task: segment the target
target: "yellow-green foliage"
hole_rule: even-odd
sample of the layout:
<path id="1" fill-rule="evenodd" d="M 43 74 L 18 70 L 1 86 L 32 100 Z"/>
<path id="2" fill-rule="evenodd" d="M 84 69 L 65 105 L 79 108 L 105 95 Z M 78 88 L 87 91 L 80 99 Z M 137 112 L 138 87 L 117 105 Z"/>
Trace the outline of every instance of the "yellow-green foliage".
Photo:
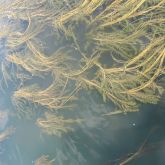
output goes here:
<path id="1" fill-rule="evenodd" d="M 56 115 L 57 114 L 47 113 L 46 111 L 45 116 L 45 118 L 41 118 L 37 119 L 36 125 L 37 124 L 42 130 L 42 131 L 50 135 L 53 135 L 60 136 L 65 133 L 72 131 L 74 130 L 71 127 L 71 125 L 78 123 L 82 122 L 81 121 L 80 119 L 67 119 L 62 116 Z"/>
<path id="2" fill-rule="evenodd" d="M 93 80 L 88 80 L 82 77 L 82 81 L 92 87 L 96 88 L 103 96 L 104 102 L 108 99 L 112 100 L 120 109 L 126 112 L 133 111 L 137 111 L 139 102 L 156 104 L 159 100 L 160 96 L 163 92 L 163 87 L 156 85 L 156 79 L 162 74 L 164 69 L 165 51 L 164 43 L 165 39 L 164 37 L 160 37 L 160 38 L 155 40 L 146 47 L 146 48 L 133 58 L 125 62 L 122 66 L 114 68 L 103 68 L 100 63 L 96 62 L 94 63 L 99 69 L 96 76 Z"/>
<path id="3" fill-rule="evenodd" d="M 51 110 L 61 109 L 71 105 L 67 103 L 75 99 L 74 95 L 83 85 L 95 89 L 101 93 L 104 101 L 111 100 L 122 112 L 138 111 L 140 103 L 152 103 L 156 104 L 164 91 L 162 87 L 157 84 L 158 77 L 164 77 L 165 69 L 164 65 L 165 61 L 165 21 L 164 14 L 165 0 L 115 0 L 111 1 L 103 0 L 40 0 L 42 1 L 35 0 L 29 3 L 29 0 L 14 0 L 11 4 L 4 1 L 0 2 L 0 22 L 5 18 L 12 19 L 14 22 L 25 21 L 27 25 L 24 30 L 19 27 L 14 28 L 6 23 L 0 32 L 0 38 L 6 37 L 6 46 L 9 50 L 5 55 L 4 60 L 1 64 L 2 74 L 6 83 L 11 80 L 10 76 L 5 67 L 5 61 L 15 67 L 14 73 L 21 83 L 17 90 L 13 93 L 13 100 L 17 108 L 23 108 L 24 103 L 28 102 L 45 107 Z M 42 38 L 42 34 L 51 32 L 47 36 L 57 36 L 53 38 L 53 42 L 59 42 L 59 49 L 54 50 L 54 53 L 46 53 L 47 49 L 43 48 L 44 42 Z M 49 114 L 46 114 L 46 120 L 51 120 L 51 125 L 55 119 L 60 128 L 62 132 L 67 132 L 70 128 L 63 129 L 67 123 L 71 125 L 72 121 L 61 117 L 50 118 Z M 34 85 L 36 77 L 43 80 L 49 77 L 52 82 L 47 88 L 41 88 L 39 84 Z M 108 56 L 110 61 L 101 61 L 105 54 Z M 40 124 L 47 123 L 42 119 L 40 119 Z M 30 78 L 32 84 L 27 85 Z M 73 68 L 76 64 L 78 68 Z M 73 84 L 71 89 L 69 84 Z M 73 55 L 77 56 L 73 59 Z"/>
<path id="4" fill-rule="evenodd" d="M 43 72 L 44 73 L 50 73 L 48 72 L 56 73 L 56 75 L 59 75 L 66 71 L 66 70 L 69 71 L 69 69 L 68 64 L 70 60 L 67 54 L 63 53 L 60 49 L 55 52 L 51 55 L 48 56 L 48 55 L 41 52 L 40 49 L 40 48 L 35 42 L 31 41 L 27 41 L 27 48 L 25 51 L 16 53 L 11 55 L 6 58 L 9 62 L 13 63 L 27 71 L 31 74 L 34 75 L 41 76 Z"/>
<path id="5" fill-rule="evenodd" d="M 69 92 L 66 90 L 65 89 L 67 85 L 67 79 L 66 81 L 62 81 L 61 79 L 58 81 L 54 81 L 51 85 L 44 89 L 42 89 L 36 84 L 30 86 L 24 87 L 21 88 L 14 92 L 13 99 L 14 104 L 19 108 L 20 106 L 20 108 L 25 104 L 23 103 L 27 101 L 35 104 L 43 106 L 51 110 L 55 110 L 60 109 L 67 107 L 70 107 L 70 105 L 65 105 L 67 104 L 69 100 L 71 100 L 75 99 L 74 95 L 75 93 L 73 92 Z M 76 92 L 76 90 L 74 91 Z"/>

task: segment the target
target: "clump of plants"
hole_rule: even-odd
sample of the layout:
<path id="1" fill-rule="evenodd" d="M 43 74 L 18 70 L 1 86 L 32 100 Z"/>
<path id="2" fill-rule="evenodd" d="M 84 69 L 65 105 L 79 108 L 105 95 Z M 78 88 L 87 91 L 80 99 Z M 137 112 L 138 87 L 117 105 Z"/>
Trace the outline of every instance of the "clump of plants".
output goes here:
<path id="1" fill-rule="evenodd" d="M 46 111 L 56 111 L 68 108 L 76 98 L 79 91 L 89 89 L 95 89 L 102 95 L 104 102 L 112 101 L 116 106 L 117 112 L 131 112 L 138 111 L 141 104 L 144 103 L 157 104 L 165 89 L 158 83 L 158 79 L 164 77 L 165 69 L 165 32 L 164 28 L 165 24 L 164 12 L 165 0 L 115 0 L 111 1 L 101 0 L 81 0 L 61 1 L 53 0 L 49 1 L 43 0 L 41 1 L 35 0 L 31 3 L 27 0 L 20 1 L 16 0 L 11 3 L 1 2 L 0 15 L 0 20 L 8 19 L 3 26 L 8 27 L 4 31 L 0 32 L 0 37 L 5 40 L 4 48 L 8 51 L 2 54 L 1 71 L 3 76 L 2 83 L 15 80 L 15 87 L 12 93 L 12 99 L 16 109 L 23 109 L 27 102 L 42 107 Z M 38 119 L 37 123 L 47 134 L 56 134 L 60 135 L 67 132 L 72 129 L 67 125 L 78 123 L 79 119 L 66 119 L 55 114 L 45 113 L 45 119 Z M 50 53 L 46 52 L 51 48 L 46 43 L 42 37 L 46 32 L 49 37 L 53 36 L 58 48 L 54 48 Z M 42 86 L 40 81 L 45 81 L 50 78 L 50 83 L 45 87 Z M 103 60 L 106 55 L 108 60 Z M 12 70 L 12 77 L 9 76 Z M 82 26 L 84 28 L 79 30 Z"/>

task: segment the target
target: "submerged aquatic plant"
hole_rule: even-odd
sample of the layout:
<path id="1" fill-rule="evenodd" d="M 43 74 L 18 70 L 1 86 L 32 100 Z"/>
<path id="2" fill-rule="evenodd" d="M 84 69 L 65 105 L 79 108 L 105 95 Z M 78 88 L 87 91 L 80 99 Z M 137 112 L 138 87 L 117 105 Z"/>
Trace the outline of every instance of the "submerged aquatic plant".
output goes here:
<path id="1" fill-rule="evenodd" d="M 105 100 L 109 99 L 115 103 L 119 108 L 125 112 L 134 111 L 138 110 L 138 106 L 139 102 L 148 103 L 152 103 L 156 104 L 158 101 L 164 90 L 163 87 L 156 84 L 156 81 L 159 76 L 163 75 L 164 65 L 165 58 L 164 37 L 159 37 L 161 38 L 156 39 L 151 43 L 135 57 L 125 62 L 122 66 L 114 68 L 113 67 L 109 68 L 104 68 L 99 62 L 95 62 L 95 64 L 99 69 L 96 76 L 93 80 L 89 80 L 85 78 L 81 80 L 91 87 L 95 88 L 103 95 L 103 99 Z"/>
<path id="2" fill-rule="evenodd" d="M 60 137 L 63 134 L 68 132 L 73 131 L 73 128 L 71 128 L 71 125 L 78 123 L 81 123 L 82 120 L 80 119 L 66 119 L 62 116 L 57 115 L 52 113 L 45 112 L 45 118 L 38 118 L 36 124 L 41 128 L 43 132 L 47 133 L 49 135 L 55 135 Z"/>
<path id="3" fill-rule="evenodd" d="M 15 128 L 11 127 L 8 128 L 4 130 L 4 131 L 0 133 L 0 142 L 1 142 L 5 140 L 15 132 Z"/>
<path id="4" fill-rule="evenodd" d="M 63 31 L 67 34 L 68 33 L 67 30 L 68 30 L 65 25 L 68 24 L 70 24 L 73 20 L 77 20 L 78 19 L 86 16 L 90 16 L 93 12 L 95 12 L 97 8 L 101 6 L 104 2 L 106 0 L 81 0 L 81 1 L 74 3 L 73 4 L 75 5 L 70 5 L 72 1 L 66 1 L 68 2 L 68 6 L 70 6 L 69 10 L 65 10 L 61 12 L 60 16 L 55 19 L 53 19 L 52 23 L 56 29 L 57 28 L 58 28 Z"/>
<path id="5" fill-rule="evenodd" d="M 0 25 L 0 40 L 5 40 L 4 47 L 9 50 L 3 56 L 1 51 L 0 68 L 5 84 L 14 77 L 19 82 L 11 93 L 13 104 L 18 112 L 30 117 L 33 115 L 37 118 L 36 123 L 43 133 L 60 137 L 74 130 L 74 126 L 78 124 L 82 124 L 83 119 L 70 117 L 71 113 L 67 110 L 72 108 L 78 93 L 83 87 L 89 89 L 94 89 L 100 93 L 104 102 L 112 101 L 116 106 L 116 111 L 106 112 L 106 115 L 111 115 L 138 111 L 142 103 L 157 104 L 164 92 L 164 87 L 156 81 L 163 79 L 165 72 L 165 20 L 164 16 L 165 0 L 32 0 L 8 0 L 12 3 L 8 3 L 3 0 L 0 3 L 0 21 L 3 22 L 6 18 L 8 23 Z M 48 155 L 43 155 L 35 161 L 35 165 L 52 165 L 55 159 L 49 160 Z M 135 154 L 120 163 L 125 164 L 137 158 L 145 149 L 143 144 Z M 13 133 L 14 129 L 9 128 L 0 133 L 0 142 L 4 140 Z M 36 116 L 36 110 L 40 110 L 41 116 Z M 69 148 L 73 148 L 73 152 L 78 152 L 67 142 Z M 87 110 L 83 115 L 88 114 Z M 91 154 L 96 154 L 92 150 Z M 108 58 L 104 59 L 105 54 Z M 60 110 L 66 109 L 67 112 Z M 58 45 L 57 49 L 54 45 Z"/>
<path id="6" fill-rule="evenodd" d="M 164 64 L 165 60 L 165 32 L 164 27 L 165 23 L 164 14 L 165 0 L 115 0 L 111 1 L 103 0 L 44 0 L 40 1 L 36 0 L 30 3 L 26 0 L 21 1 L 15 0 L 9 6 L 3 0 L 0 10 L 0 19 L 7 18 L 15 23 L 21 21 L 16 28 L 7 28 L 0 33 L 1 38 L 6 37 L 6 46 L 9 50 L 4 59 L 17 69 L 12 72 L 22 83 L 13 94 L 13 102 L 18 109 L 23 109 L 26 103 L 32 103 L 35 105 L 44 107 L 48 110 L 56 110 L 70 107 L 69 101 L 75 100 L 75 95 L 84 84 L 90 88 L 95 88 L 103 97 L 104 101 L 112 101 L 120 110 L 116 112 L 123 112 L 138 111 L 140 103 L 151 103 L 156 104 L 164 91 L 163 87 L 157 84 L 157 79 L 164 76 L 165 70 Z M 71 130 L 68 126 L 73 123 L 80 122 L 77 120 L 65 119 L 61 116 L 56 116 L 55 114 L 45 113 L 45 119 L 38 119 L 37 124 L 49 134 L 56 134 L 60 135 Z M 68 43 L 63 45 L 57 50 L 49 54 L 42 47 L 44 43 L 42 39 L 42 33 L 45 32 L 50 28 L 52 33 L 59 36 L 57 41 L 64 37 Z M 36 77 L 45 80 L 48 76 L 52 82 L 46 87 L 42 87 L 38 84 L 34 84 Z M 1 69 L 6 83 L 10 77 L 8 72 L 6 72 L 4 64 L 2 60 Z M 84 31 L 79 35 L 74 34 L 79 30 L 82 19 L 86 23 Z M 101 60 L 105 53 L 111 56 L 112 61 L 105 63 Z M 74 49 L 80 58 L 72 58 L 70 49 Z M 77 63 L 78 69 L 74 67 L 73 63 Z M 23 28 L 19 27 L 24 23 Z M 70 83 L 74 84 L 70 88 Z M 83 48 L 88 46 L 88 49 Z M 29 79 L 31 80 L 29 85 Z"/>
<path id="7" fill-rule="evenodd" d="M 111 26 L 117 23 L 121 23 L 123 21 L 137 18 L 138 19 L 142 16 L 146 17 L 155 12 L 155 13 L 160 11 L 163 12 L 163 8 L 165 1 L 163 0 L 153 1 L 155 0 L 125 0 L 127 1 L 119 0 L 115 0 L 107 4 L 106 8 L 97 15 L 94 19 L 94 21 L 101 21 L 101 28 L 103 28 Z"/>
<path id="8" fill-rule="evenodd" d="M 49 156 L 47 155 L 43 155 L 40 157 L 36 160 L 35 160 L 34 164 L 37 165 L 53 165 L 54 159 L 50 160 L 49 161 Z"/>
<path id="9" fill-rule="evenodd" d="M 66 91 L 65 89 L 67 86 L 68 81 L 66 80 L 65 82 L 60 80 L 59 82 L 54 81 L 52 84 L 45 89 L 42 89 L 37 85 L 38 84 L 20 88 L 17 92 L 16 90 L 13 96 L 13 101 L 17 108 L 21 108 L 24 104 L 25 101 L 29 102 L 46 107 L 47 108 L 50 110 L 54 110 L 61 109 L 68 107 L 68 108 L 71 106 L 66 104 L 71 100 L 74 100 L 75 98 L 74 94 L 77 92 L 78 88 L 70 92 Z"/>
<path id="10" fill-rule="evenodd" d="M 35 42 L 29 41 L 27 42 L 28 50 L 27 50 L 13 54 L 8 57 L 7 58 L 8 61 L 23 69 L 28 72 L 32 75 L 38 76 L 42 76 L 42 72 L 43 74 L 45 73 L 49 74 L 51 72 L 57 74 L 55 75 L 59 75 L 69 69 L 69 64 L 67 64 L 67 60 L 69 63 L 70 58 L 66 56 L 68 55 L 62 52 L 63 51 L 58 50 L 53 54 L 50 56 L 46 55 L 39 50 L 38 50 Z"/>

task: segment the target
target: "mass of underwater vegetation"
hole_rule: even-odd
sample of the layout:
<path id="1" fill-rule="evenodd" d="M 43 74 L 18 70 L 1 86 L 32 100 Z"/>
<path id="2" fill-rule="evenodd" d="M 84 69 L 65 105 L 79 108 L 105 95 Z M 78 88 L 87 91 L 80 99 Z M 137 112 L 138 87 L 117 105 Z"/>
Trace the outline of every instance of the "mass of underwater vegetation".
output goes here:
<path id="1" fill-rule="evenodd" d="M 85 123 L 96 122 L 91 117 L 87 118 L 80 114 L 84 114 L 79 109 L 80 105 L 79 101 L 84 93 L 96 92 L 105 104 L 110 104 L 114 107 L 105 111 L 100 108 L 99 113 L 100 117 L 105 117 L 104 120 L 111 120 L 112 117 L 118 114 L 123 114 L 140 111 L 142 106 L 150 104 L 158 104 L 164 97 L 165 51 L 165 0 L 59 0 L 0 0 L 0 90 L 3 96 L 7 94 L 11 104 L 12 110 L 10 114 L 16 118 L 30 118 L 33 122 L 39 128 L 42 133 L 60 138 L 72 132 L 78 127 L 84 127 Z M 49 156 L 43 154 L 33 162 L 36 165 L 49 165 L 56 164 L 56 158 L 49 160 Z M 0 142 L 4 141 L 7 137 L 14 133 L 15 128 L 8 127 L 0 133 Z M 132 156 L 118 164 L 126 164 L 133 160 L 136 156 Z M 81 157 L 83 165 L 88 164 Z M 60 158 L 57 164 L 61 165 L 66 163 L 60 163 Z M 76 161 L 69 164 L 78 165 Z M 143 150 L 143 144 L 141 148 L 138 153 Z M 69 147 L 73 144 L 66 143 Z M 0 119 L 0 123 L 4 121 Z"/>

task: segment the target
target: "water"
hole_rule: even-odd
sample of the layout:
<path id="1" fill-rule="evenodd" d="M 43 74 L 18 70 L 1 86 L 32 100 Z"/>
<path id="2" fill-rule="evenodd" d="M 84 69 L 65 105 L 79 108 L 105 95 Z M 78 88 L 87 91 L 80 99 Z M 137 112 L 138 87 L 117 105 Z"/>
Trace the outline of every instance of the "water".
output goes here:
<path id="1" fill-rule="evenodd" d="M 75 101 L 75 107 L 70 110 L 67 109 L 59 113 L 66 115 L 66 117 L 76 117 L 84 119 L 84 120 L 81 124 L 73 125 L 74 131 L 63 135 L 62 137 L 53 136 L 49 136 L 43 133 L 36 125 L 36 119 L 43 115 L 44 108 L 39 106 L 36 108 L 27 105 L 23 108 L 33 115 L 26 117 L 19 118 L 15 114 L 16 108 L 12 101 L 12 97 L 13 91 L 23 84 L 17 80 L 13 83 L 9 80 L 7 86 L 2 83 L 3 92 L 0 95 L 0 131 L 3 131 L 7 127 L 13 126 L 17 130 L 7 139 L 0 143 L 0 165 L 33 165 L 35 160 L 42 155 L 49 155 L 51 159 L 55 159 L 54 164 L 59 165 L 117 165 L 129 156 L 137 151 L 145 142 L 146 149 L 140 157 L 130 162 L 129 165 L 156 165 L 163 165 L 165 161 L 164 155 L 165 153 L 165 126 L 164 111 L 165 105 L 161 103 L 157 105 L 142 105 L 139 112 L 109 116 L 103 116 L 108 112 L 113 111 L 114 105 L 110 102 L 104 103 L 102 97 L 95 91 L 86 91 L 82 90 L 78 95 L 78 100 Z M 77 50 L 74 50 L 74 43 L 72 46 L 69 38 L 63 42 L 62 38 L 59 43 L 50 26 L 45 31 L 38 36 L 42 41 L 43 50 L 48 54 L 52 53 L 60 47 L 66 45 L 65 49 L 69 48 L 74 52 L 73 56 L 77 59 L 81 58 L 78 55 Z M 36 83 L 43 87 L 48 86 L 52 80 L 48 74 L 45 80 L 35 77 L 32 81 L 28 81 L 24 84 L 28 85 Z M 7 55 L 5 46 L 4 40 L 3 39 L 0 48 L 1 58 L 1 63 L 8 65 L 10 71 L 11 67 L 7 62 L 5 58 Z M 77 26 L 81 27 L 76 32 L 82 40 L 78 41 L 82 44 L 86 41 L 83 37 L 84 24 Z M 22 27 L 18 30 L 26 29 L 28 23 L 23 21 L 16 24 Z M 25 45 L 13 51 L 16 52 L 22 51 L 25 49 Z M 1 79 L 3 83 L 3 76 L 1 72 Z M 88 48 L 82 51 L 90 51 Z M 12 20 L 9 24 L 13 24 Z"/>
<path id="2" fill-rule="evenodd" d="M 0 130 L 3 130 L 5 127 L 8 121 L 8 113 L 4 111 L 0 111 Z"/>
<path id="3" fill-rule="evenodd" d="M 165 134 L 164 127 L 165 121 L 163 117 L 164 114 L 163 107 L 157 106 L 150 106 L 150 105 L 142 107 L 142 111 L 125 115 L 118 115 L 114 117 L 100 117 L 100 111 L 108 111 L 111 106 L 103 103 L 97 93 L 92 93 L 88 95 L 83 94 L 81 98 L 78 102 L 77 111 L 72 113 L 78 114 L 88 121 L 80 126 L 76 126 L 75 131 L 67 134 L 60 138 L 53 136 L 48 136 L 42 133 L 35 124 L 35 120 L 13 118 L 9 121 L 16 129 L 15 133 L 7 140 L 1 143 L 1 148 L 5 149 L 0 155 L 0 160 L 3 162 L 2 165 L 28 165 L 33 164 L 33 161 L 41 155 L 45 154 L 49 154 L 51 158 L 55 158 L 55 164 L 62 165 L 68 164 L 71 165 L 105 165 L 114 164 L 115 160 L 124 156 L 127 156 L 128 153 L 134 153 L 142 144 L 152 128 L 157 126 L 157 129 L 149 136 L 148 143 L 162 143 L 158 145 L 154 151 L 150 150 L 138 159 L 132 162 L 132 164 L 163 164 L 164 160 L 165 145 L 164 138 Z"/>

